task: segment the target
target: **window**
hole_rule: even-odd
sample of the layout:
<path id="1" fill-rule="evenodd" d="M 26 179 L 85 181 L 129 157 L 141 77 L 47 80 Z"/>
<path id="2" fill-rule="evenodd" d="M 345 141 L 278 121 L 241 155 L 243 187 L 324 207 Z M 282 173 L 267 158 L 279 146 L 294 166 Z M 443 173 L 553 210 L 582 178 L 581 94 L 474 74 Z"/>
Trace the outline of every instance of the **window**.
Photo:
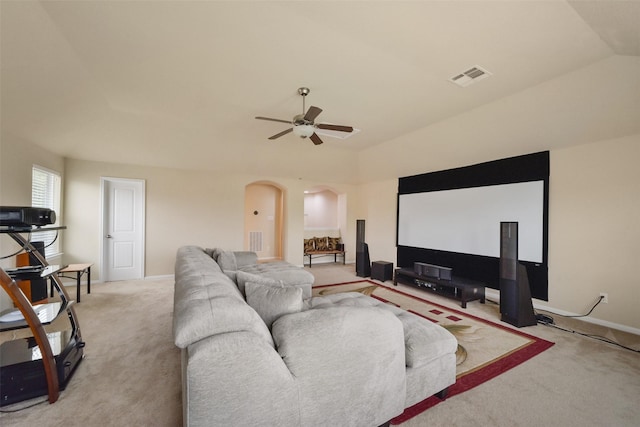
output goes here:
<path id="1" fill-rule="evenodd" d="M 60 211 L 61 178 L 59 174 L 50 170 L 37 166 L 33 166 L 32 171 L 32 206 L 53 209 L 56 213 L 56 226 L 59 222 L 58 218 Z M 48 258 L 60 254 L 59 242 L 57 238 L 57 231 L 42 232 L 32 235 L 32 240 L 43 241 L 45 245 L 45 257 Z"/>

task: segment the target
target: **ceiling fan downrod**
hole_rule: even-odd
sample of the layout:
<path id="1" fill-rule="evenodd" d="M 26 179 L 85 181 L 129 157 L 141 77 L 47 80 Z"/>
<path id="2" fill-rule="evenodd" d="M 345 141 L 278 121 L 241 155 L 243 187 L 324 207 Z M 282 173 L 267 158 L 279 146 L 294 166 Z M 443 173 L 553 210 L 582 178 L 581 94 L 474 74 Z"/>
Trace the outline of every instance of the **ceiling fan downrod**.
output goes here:
<path id="1" fill-rule="evenodd" d="M 310 93 L 310 89 L 306 87 L 300 87 L 298 90 L 299 96 L 300 94 L 303 98 L 303 104 L 302 113 L 303 117 L 306 111 L 305 104 L 305 100 L 306 96 Z"/>

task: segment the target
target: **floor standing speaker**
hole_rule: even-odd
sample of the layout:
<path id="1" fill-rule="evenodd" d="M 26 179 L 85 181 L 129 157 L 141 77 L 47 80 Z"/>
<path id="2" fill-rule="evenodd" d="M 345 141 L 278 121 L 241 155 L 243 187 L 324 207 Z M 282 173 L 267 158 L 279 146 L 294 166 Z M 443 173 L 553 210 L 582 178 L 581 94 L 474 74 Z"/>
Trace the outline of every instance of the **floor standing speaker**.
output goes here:
<path id="1" fill-rule="evenodd" d="M 368 246 L 365 242 L 365 220 L 357 220 L 356 229 L 356 275 L 360 277 L 369 277 L 371 273 L 371 267 L 369 255 Z"/>
<path id="2" fill-rule="evenodd" d="M 526 267 L 518 262 L 518 222 L 501 222 L 500 228 L 500 304 L 501 320 L 518 327 L 531 326 L 537 324 L 537 320 L 533 308 Z"/>

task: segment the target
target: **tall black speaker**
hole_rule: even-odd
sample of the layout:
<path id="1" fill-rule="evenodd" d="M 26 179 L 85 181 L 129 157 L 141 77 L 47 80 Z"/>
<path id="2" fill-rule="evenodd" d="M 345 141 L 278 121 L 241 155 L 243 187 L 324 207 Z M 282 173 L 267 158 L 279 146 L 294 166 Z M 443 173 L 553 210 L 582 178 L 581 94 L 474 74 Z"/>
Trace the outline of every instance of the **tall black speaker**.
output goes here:
<path id="1" fill-rule="evenodd" d="M 31 302 L 40 302 L 48 298 L 47 289 L 47 279 L 40 278 L 30 279 Z M 45 257 L 45 243 L 42 241 L 34 241 L 30 244 L 40 253 L 43 258 Z M 36 266 L 41 264 L 33 253 L 29 253 L 29 265 Z"/>
<path id="2" fill-rule="evenodd" d="M 356 248 L 358 248 L 360 244 L 365 243 L 365 220 L 360 219 L 356 221 Z"/>
<path id="3" fill-rule="evenodd" d="M 356 275 L 360 277 L 369 277 L 371 273 L 371 267 L 369 255 L 368 246 L 365 242 L 365 220 L 357 220 L 356 239 Z"/>
<path id="4" fill-rule="evenodd" d="M 518 222 L 501 222 L 500 228 L 500 304 L 501 320 L 518 327 L 531 326 L 537 324 L 537 320 L 533 308 L 526 267 L 518 262 Z"/>

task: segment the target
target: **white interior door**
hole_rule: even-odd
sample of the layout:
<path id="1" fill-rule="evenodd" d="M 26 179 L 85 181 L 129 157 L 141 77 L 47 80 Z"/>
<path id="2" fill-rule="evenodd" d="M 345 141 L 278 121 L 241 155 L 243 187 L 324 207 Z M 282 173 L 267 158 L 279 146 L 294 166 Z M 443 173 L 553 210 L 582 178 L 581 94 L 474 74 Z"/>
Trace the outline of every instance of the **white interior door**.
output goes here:
<path id="1" fill-rule="evenodd" d="M 145 181 L 139 180 L 112 178 L 102 178 L 103 222 L 103 264 L 104 281 L 112 281 L 140 279 L 144 277 L 144 243 Z"/>

